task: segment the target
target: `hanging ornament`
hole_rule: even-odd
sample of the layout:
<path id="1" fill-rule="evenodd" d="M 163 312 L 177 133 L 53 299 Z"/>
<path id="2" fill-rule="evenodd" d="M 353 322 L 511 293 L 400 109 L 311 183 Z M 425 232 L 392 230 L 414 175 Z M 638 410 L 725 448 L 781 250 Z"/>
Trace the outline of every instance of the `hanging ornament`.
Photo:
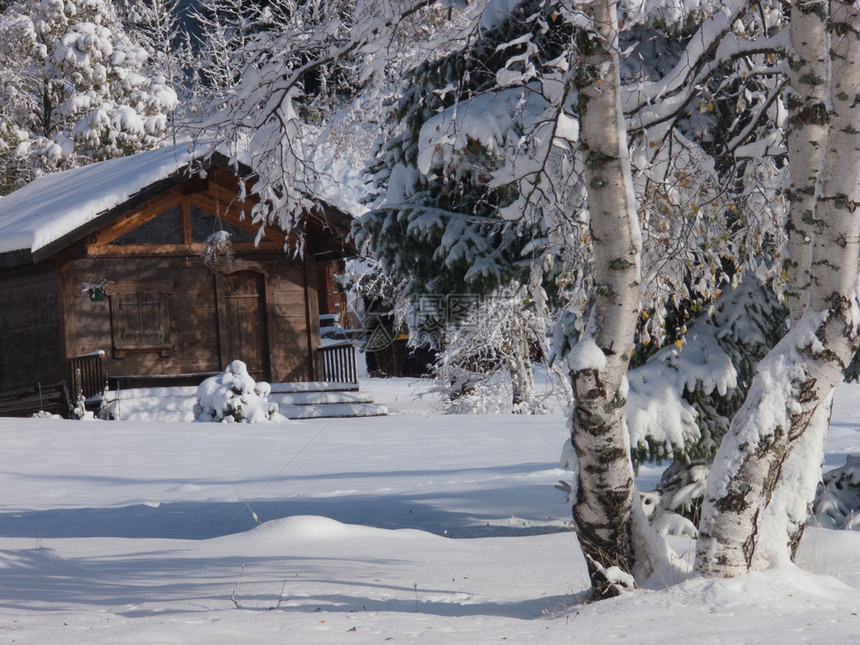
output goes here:
<path id="1" fill-rule="evenodd" d="M 226 231 L 221 230 L 214 233 L 207 238 L 202 246 L 201 257 L 206 267 L 212 271 L 221 270 L 228 270 L 232 266 L 233 258 L 232 239 L 231 234 Z"/>

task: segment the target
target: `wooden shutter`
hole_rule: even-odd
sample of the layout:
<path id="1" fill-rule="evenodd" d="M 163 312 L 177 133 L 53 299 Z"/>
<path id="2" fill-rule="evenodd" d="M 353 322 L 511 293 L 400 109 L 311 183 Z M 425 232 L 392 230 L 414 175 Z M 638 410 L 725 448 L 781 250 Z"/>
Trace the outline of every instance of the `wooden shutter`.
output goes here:
<path id="1" fill-rule="evenodd" d="M 141 344 L 140 326 L 139 317 L 139 298 L 135 293 L 117 296 L 118 300 L 115 319 L 116 326 L 115 333 L 116 345 L 126 347 L 135 347 Z"/>
<path id="2" fill-rule="evenodd" d="M 106 291 L 111 299 L 112 328 L 115 357 L 121 357 L 127 351 L 149 351 L 156 350 L 167 351 L 171 348 L 170 341 L 170 321 L 168 307 L 169 294 L 173 289 L 173 282 L 157 282 L 155 283 L 119 283 L 108 285 Z"/>
<path id="3" fill-rule="evenodd" d="M 140 330 L 141 346 L 163 346 L 165 342 L 167 321 L 166 312 L 166 294 L 142 294 L 138 296 L 139 300 Z"/>

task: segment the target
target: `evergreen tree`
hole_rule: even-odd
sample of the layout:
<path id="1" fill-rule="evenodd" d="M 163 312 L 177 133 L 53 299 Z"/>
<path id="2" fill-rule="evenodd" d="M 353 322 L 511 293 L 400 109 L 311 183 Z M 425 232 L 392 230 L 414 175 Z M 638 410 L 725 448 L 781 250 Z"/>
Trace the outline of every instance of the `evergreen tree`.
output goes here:
<path id="1" fill-rule="evenodd" d="M 175 121 L 179 112 L 183 112 L 181 120 L 194 119 L 192 115 L 200 111 L 200 103 L 203 97 L 198 97 L 191 82 L 196 66 L 192 37 L 187 28 L 189 7 L 181 0 L 116 0 L 115 4 L 121 22 L 132 40 L 144 47 L 149 56 L 143 69 L 145 75 L 174 89 L 180 98 L 176 109 L 170 112 Z"/>
<path id="2" fill-rule="evenodd" d="M 570 30 L 544 28 L 526 17 L 535 12 L 545 16 L 545 2 L 526 2 L 463 49 L 421 65 L 410 74 L 408 85 L 392 116 L 391 130 L 401 132 L 384 144 L 375 173 L 375 184 L 386 193 L 382 205 L 361 218 L 354 227 L 355 238 L 392 275 L 408 279 L 408 289 L 415 299 L 456 297 L 463 306 L 455 310 L 443 306 L 414 317 L 413 336 L 444 349 L 449 337 L 461 339 L 479 318 L 482 330 L 489 311 L 509 317 L 492 323 L 513 330 L 533 329 L 536 316 L 546 328 L 552 308 L 557 306 L 561 272 L 570 246 L 557 231 L 548 231 L 542 209 L 551 207 L 550 201 L 541 202 L 527 217 L 506 218 L 504 212 L 518 200 L 518 188 L 514 183 L 496 184 L 494 173 L 503 170 L 505 152 L 533 127 L 537 111 L 546 106 L 546 99 L 524 86 L 498 91 L 497 74 L 515 74 L 511 59 L 533 47 L 508 43 L 535 40 L 534 49 L 544 61 L 559 56 Z M 450 381 L 456 398 L 463 378 L 474 382 L 476 354 L 509 354 L 511 346 L 496 334 L 487 334 L 473 356 L 461 346 L 442 353 L 438 367 L 440 379 Z M 498 369 L 510 370 L 514 404 L 519 407 L 531 398 L 531 368 L 528 351 L 520 349 L 515 360 L 492 361 L 484 355 L 485 379 Z M 529 312 L 494 306 L 478 314 L 478 303 L 520 291 L 519 302 L 530 302 Z M 434 147 L 427 134 L 456 127 L 458 140 L 453 146 Z M 564 166 L 564 154 L 555 155 L 546 172 L 571 175 L 571 166 Z M 582 195 L 574 186 L 565 201 L 581 203 Z M 530 93 L 535 95 L 531 105 L 520 105 Z M 487 347 L 489 337 L 499 340 L 496 348 Z M 525 348 L 528 332 L 515 343 Z M 463 331 L 456 327 L 466 320 L 472 320 Z M 487 119 L 495 121 L 494 127 L 485 128 Z"/>
<path id="3" fill-rule="evenodd" d="M 0 39 L 6 44 L 0 55 L 0 63 L 6 82 L 0 94 L 0 135 L 3 139 L 0 159 L 6 180 L 3 190 L 8 191 L 21 186 L 40 174 L 132 153 L 156 145 L 167 132 L 169 114 L 177 105 L 176 93 L 160 78 L 150 78 L 143 74 L 148 56 L 142 47 L 133 43 L 125 33 L 111 4 L 103 0 L 22 0 L 13 4 L 2 16 Z"/>
<path id="4" fill-rule="evenodd" d="M 579 116 L 572 97 L 551 90 L 562 85 L 553 64 L 569 55 L 573 31 L 556 2 L 523 2 L 462 49 L 416 68 L 392 117 L 401 132 L 384 144 L 374 179 L 385 192 L 382 204 L 356 224 L 356 237 L 391 275 L 408 278 L 411 291 L 421 294 L 487 294 L 507 284 L 522 285 L 538 313 L 566 307 L 566 327 L 554 352 L 563 356 L 581 332 L 593 292 L 584 177 L 585 163 L 577 133 Z M 639 355 L 683 339 L 682 325 L 670 318 L 689 317 L 690 302 L 704 312 L 734 274 L 736 285 L 747 268 L 773 274 L 779 269 L 761 249 L 779 244 L 778 229 L 765 231 L 759 221 L 779 219 L 778 199 L 762 199 L 762 182 L 749 180 L 752 173 L 768 174 L 774 162 L 756 157 L 734 160 L 739 130 L 751 136 L 774 125 L 765 119 L 757 125 L 737 108 L 739 92 L 751 103 L 761 102 L 767 81 L 745 81 L 744 62 L 720 66 L 708 77 L 706 91 L 667 115 L 669 125 L 648 123 L 635 99 L 636 89 L 674 71 L 698 27 L 698 21 L 660 11 L 621 33 L 623 49 L 629 52 L 621 69 L 628 104 L 639 125 L 631 142 L 632 175 L 643 236 L 643 306 L 649 314 L 639 325 Z M 432 316 L 421 315 L 417 323 L 437 329 L 436 334 L 415 333 L 441 340 L 444 325 Z M 652 445 L 651 453 L 672 454 L 672 444 Z M 774 193 L 782 175 L 770 173 L 767 189 Z M 768 214 L 761 206 L 776 203 Z"/>

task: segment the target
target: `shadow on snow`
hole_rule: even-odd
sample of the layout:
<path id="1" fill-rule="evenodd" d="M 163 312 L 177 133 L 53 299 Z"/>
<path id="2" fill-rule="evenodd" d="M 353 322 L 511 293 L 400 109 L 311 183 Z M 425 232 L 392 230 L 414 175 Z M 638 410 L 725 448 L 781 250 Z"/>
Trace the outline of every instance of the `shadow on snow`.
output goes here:
<path id="1" fill-rule="evenodd" d="M 104 537 L 125 538 L 206 539 L 247 531 L 255 526 L 249 506 L 263 522 L 298 515 L 318 515 L 344 523 L 387 529 L 411 528 L 453 538 L 520 536 L 551 533 L 568 530 L 565 525 L 567 508 L 561 503 L 561 494 L 545 484 L 492 489 L 490 499 L 483 499 L 482 491 L 456 492 L 435 492 L 422 495 L 346 495 L 330 497 L 296 498 L 280 501 L 222 502 L 174 502 L 155 505 L 140 504 L 121 507 L 57 509 L 37 511 L 8 512 L 0 514 L 0 537 L 44 539 Z M 535 509 L 551 507 L 556 500 L 558 513 L 550 517 L 535 517 Z M 477 511 L 451 509 L 483 509 Z"/>
<path id="2" fill-rule="evenodd" d="M 235 580 L 242 580 L 234 593 L 238 609 L 246 611 L 275 611 L 308 613 L 397 612 L 456 617 L 486 615 L 533 619 L 563 611 L 581 600 L 574 596 L 550 596 L 506 602 L 477 599 L 470 593 L 468 587 L 452 579 L 451 586 L 417 587 L 417 597 L 415 587 L 377 579 L 348 581 L 341 576 L 354 564 L 349 558 L 293 556 L 240 558 L 236 557 L 170 557 L 170 552 L 139 553 L 126 557 L 66 560 L 47 547 L 26 550 L 0 551 L 0 558 L 3 562 L 3 584 L 0 588 L 0 602 L 7 608 L 31 611 L 35 600 L 47 604 L 101 606 L 112 608 L 113 613 L 129 618 L 171 614 L 175 615 L 236 608 L 231 598 Z M 382 572 L 408 563 L 389 558 L 363 560 L 364 565 Z M 355 593 L 331 593 L 329 589 L 351 587 Z"/>

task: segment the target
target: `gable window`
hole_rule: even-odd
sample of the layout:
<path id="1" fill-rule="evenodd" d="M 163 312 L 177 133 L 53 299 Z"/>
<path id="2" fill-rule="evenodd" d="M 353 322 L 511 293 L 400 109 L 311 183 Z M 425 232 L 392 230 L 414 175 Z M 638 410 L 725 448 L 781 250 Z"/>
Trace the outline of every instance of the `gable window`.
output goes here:
<path id="1" fill-rule="evenodd" d="M 249 232 L 230 222 L 223 219 L 219 219 L 202 209 L 192 205 L 190 211 L 193 243 L 203 243 L 214 233 L 220 230 L 230 233 L 233 242 L 253 242 L 255 239 L 255 234 Z"/>
<path id="2" fill-rule="evenodd" d="M 110 297 L 111 321 L 114 355 L 119 359 L 128 351 L 159 351 L 164 355 L 168 355 L 171 348 L 170 338 L 169 295 L 173 289 L 173 282 L 127 282 L 108 285 L 106 292 Z"/>
<path id="3" fill-rule="evenodd" d="M 174 206 L 159 215 L 147 221 L 117 238 L 111 244 L 117 245 L 154 244 L 182 244 L 181 227 L 181 214 L 179 206 Z"/>

